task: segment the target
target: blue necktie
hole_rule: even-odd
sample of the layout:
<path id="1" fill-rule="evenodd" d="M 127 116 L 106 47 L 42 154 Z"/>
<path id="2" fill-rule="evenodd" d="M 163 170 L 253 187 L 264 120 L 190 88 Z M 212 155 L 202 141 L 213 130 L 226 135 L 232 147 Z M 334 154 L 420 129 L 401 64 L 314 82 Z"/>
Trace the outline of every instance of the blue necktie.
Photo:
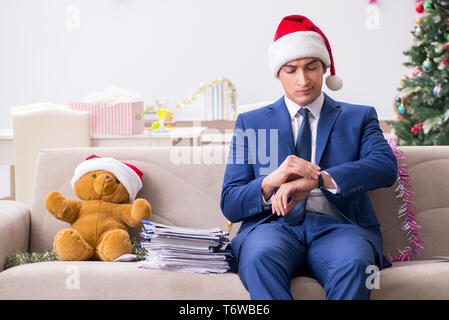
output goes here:
<path id="1" fill-rule="evenodd" d="M 296 143 L 296 152 L 297 156 L 307 161 L 311 161 L 311 132 L 308 114 L 309 114 L 309 110 L 306 108 L 300 108 L 299 113 L 303 118 Z M 307 198 L 295 205 L 287 215 L 281 218 L 284 223 L 291 225 L 296 225 L 302 223 L 304 217 L 307 199 Z"/>
<path id="2" fill-rule="evenodd" d="M 311 132 L 309 120 L 309 110 L 306 108 L 301 108 L 298 112 L 303 118 L 298 136 L 296 143 L 296 152 L 297 156 L 305 160 L 310 162 L 311 160 Z"/>

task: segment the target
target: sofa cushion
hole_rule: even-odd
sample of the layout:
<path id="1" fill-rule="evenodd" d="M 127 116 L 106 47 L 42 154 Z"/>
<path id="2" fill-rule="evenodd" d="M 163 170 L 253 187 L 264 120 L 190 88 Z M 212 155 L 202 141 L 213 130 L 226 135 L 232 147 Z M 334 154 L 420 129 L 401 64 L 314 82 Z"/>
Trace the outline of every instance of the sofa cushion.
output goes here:
<path id="1" fill-rule="evenodd" d="M 419 259 L 430 259 L 434 256 L 444 256 L 449 255 L 449 240 L 447 231 L 449 227 L 449 198 L 446 191 L 449 190 L 449 146 L 434 146 L 430 149 L 423 146 L 419 147 L 402 147 L 403 152 L 407 155 L 407 166 L 411 179 L 413 195 L 413 201 L 416 203 L 415 208 L 415 214 L 421 227 L 418 231 L 423 234 L 420 237 L 424 247 L 416 258 Z"/>
<path id="2" fill-rule="evenodd" d="M 204 300 L 245 300 L 250 298 L 248 293 L 243 286 L 237 274 L 232 273 L 218 274 L 200 274 L 138 268 L 136 262 L 102 262 L 98 261 L 68 262 L 58 262 L 32 263 L 15 267 L 0 273 L 0 288 L 8 287 L 8 290 L 0 290 L 0 299 L 113 299 Z M 449 262 L 432 260 L 426 261 L 398 262 L 380 272 L 380 289 L 373 289 L 371 299 L 449 299 Z M 297 277 L 292 280 L 292 293 L 295 299 L 301 300 L 325 298 L 324 290 L 316 280 L 308 277 Z"/>
<path id="3" fill-rule="evenodd" d="M 152 204 L 153 214 L 152 221 L 183 226 L 222 227 L 226 226 L 226 220 L 219 208 L 221 188 L 227 157 L 228 147 L 141 147 L 50 149 L 44 150 L 40 153 L 34 191 L 31 220 L 31 230 L 30 251 L 35 252 L 51 250 L 54 236 L 59 230 L 69 225 L 54 218 L 44 209 L 44 200 L 47 193 L 53 190 L 58 190 L 66 196 L 75 198 L 70 183 L 74 168 L 87 156 L 93 153 L 111 157 L 137 165 L 144 172 L 143 187 L 138 196 L 146 199 Z M 424 246 L 419 255 L 411 259 L 430 259 L 436 255 L 449 255 L 449 245 L 447 229 L 449 222 L 449 199 L 444 195 L 449 186 L 449 146 L 434 146 L 430 147 L 400 147 L 406 157 L 406 163 L 415 195 L 412 200 L 416 202 L 415 214 L 421 227 L 422 239 Z M 398 211 L 401 201 L 396 198 L 395 188 L 397 184 L 389 188 L 383 188 L 369 192 L 382 231 L 384 242 L 384 253 L 389 256 L 396 256 L 400 250 L 405 250 L 409 244 L 406 233 L 401 224 L 403 220 L 398 218 Z M 238 229 L 238 224 L 233 226 L 232 236 Z M 138 234 L 139 230 L 135 229 L 133 233 Z"/>
<path id="4" fill-rule="evenodd" d="M 54 237 L 59 230 L 69 227 L 67 223 L 57 220 L 45 209 L 44 202 L 46 195 L 51 191 L 56 190 L 61 192 L 64 196 L 76 199 L 70 183 L 75 167 L 89 155 L 94 154 L 105 157 L 111 157 L 135 165 L 144 173 L 142 181 L 143 187 L 136 197 L 148 200 L 152 207 L 153 213 L 151 220 L 162 223 L 183 226 L 218 227 L 225 228 L 227 221 L 220 209 L 220 197 L 226 161 L 226 148 L 220 147 L 197 148 L 183 147 L 131 147 L 109 148 L 97 148 L 47 149 L 40 152 L 38 159 L 35 184 L 31 212 L 31 229 L 30 252 L 37 252 L 51 250 Z M 137 235 L 141 228 L 131 230 L 132 235 Z"/>
<path id="5" fill-rule="evenodd" d="M 379 287 L 381 288 L 372 291 L 371 299 L 396 300 L 396 299 L 407 300 L 445 300 L 449 299 L 449 262 L 441 260 L 418 260 L 420 261 L 398 262 L 394 262 L 392 267 L 384 269 L 379 273 L 380 280 Z"/>
<path id="6" fill-rule="evenodd" d="M 408 172 L 411 186 L 410 191 L 413 192 L 411 199 L 414 212 L 418 226 L 416 237 L 422 242 L 424 249 L 417 247 L 419 253 L 415 256 L 411 256 L 411 260 L 427 260 L 439 255 L 449 255 L 449 242 L 447 230 L 449 226 L 449 199 L 445 194 L 449 187 L 449 146 L 403 146 L 399 148 L 405 157 L 401 162 L 405 164 Z M 398 211 L 402 203 L 400 199 L 396 198 L 398 194 L 395 190 L 398 185 L 397 181 L 393 187 L 374 190 L 368 193 L 371 199 L 377 217 L 380 223 L 384 246 L 384 254 L 391 257 L 398 257 L 409 249 L 411 242 L 408 238 L 412 236 L 403 224 L 405 217 L 398 218 Z"/>
<path id="7" fill-rule="evenodd" d="M 218 274 L 200 274 L 138 268 L 136 262 L 105 262 L 97 261 L 65 262 L 55 261 L 22 265 L 6 270 L 0 274 L 0 288 L 7 286 L 9 290 L 0 290 L 0 299 L 138 299 L 155 299 L 166 300 L 189 299 L 193 300 L 222 299 L 248 299 L 249 296 L 237 275 L 232 273 Z"/>

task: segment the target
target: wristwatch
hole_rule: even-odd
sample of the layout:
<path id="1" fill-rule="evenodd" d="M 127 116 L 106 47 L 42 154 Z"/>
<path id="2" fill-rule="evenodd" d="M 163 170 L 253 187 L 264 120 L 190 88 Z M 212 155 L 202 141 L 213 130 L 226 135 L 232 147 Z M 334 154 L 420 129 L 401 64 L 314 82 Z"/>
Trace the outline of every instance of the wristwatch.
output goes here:
<path id="1" fill-rule="evenodd" d="M 322 173 L 320 173 L 320 175 L 318 177 L 318 188 L 322 188 L 323 186 L 323 180 Z"/>

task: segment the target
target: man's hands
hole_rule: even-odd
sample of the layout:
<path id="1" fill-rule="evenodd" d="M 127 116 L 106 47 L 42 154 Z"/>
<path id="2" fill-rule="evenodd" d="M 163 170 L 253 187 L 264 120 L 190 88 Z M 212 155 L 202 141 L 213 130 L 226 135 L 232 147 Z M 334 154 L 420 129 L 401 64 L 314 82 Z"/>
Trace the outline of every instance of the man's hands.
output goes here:
<path id="1" fill-rule="evenodd" d="M 285 216 L 295 205 L 303 200 L 309 195 L 312 190 L 318 186 L 318 177 L 321 173 L 321 168 L 317 165 L 293 155 L 289 155 L 279 167 L 269 175 L 262 180 L 262 194 L 265 199 L 269 199 L 277 187 L 279 188 L 273 197 L 272 202 L 272 210 L 273 214 Z M 330 176 L 326 174 L 322 174 L 325 188 L 331 189 L 335 187 Z"/>
<path id="2" fill-rule="evenodd" d="M 274 196 L 272 202 L 272 213 L 275 214 L 284 216 L 298 203 L 304 200 L 310 193 L 313 189 L 317 187 L 317 179 L 304 178 L 301 178 L 288 182 L 283 183 L 278 190 Z"/>
<path id="3" fill-rule="evenodd" d="M 281 186 L 285 182 L 292 181 L 301 178 L 307 178 L 316 180 L 320 173 L 320 167 L 310 162 L 298 157 L 294 155 L 289 155 L 277 169 L 267 176 L 262 180 L 262 194 L 264 197 L 264 199 L 268 199 L 273 193 L 276 188 Z"/>

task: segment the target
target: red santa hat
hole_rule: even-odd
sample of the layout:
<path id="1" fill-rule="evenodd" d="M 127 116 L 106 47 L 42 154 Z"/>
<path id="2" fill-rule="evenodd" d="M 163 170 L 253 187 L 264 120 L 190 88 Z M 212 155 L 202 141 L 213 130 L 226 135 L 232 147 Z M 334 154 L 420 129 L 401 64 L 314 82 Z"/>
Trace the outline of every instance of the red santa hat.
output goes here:
<path id="1" fill-rule="evenodd" d="M 76 180 L 77 182 L 81 177 L 90 172 L 100 170 L 104 170 L 112 172 L 123 185 L 128 192 L 129 193 L 130 201 L 134 201 L 137 194 L 142 187 L 142 179 L 143 173 L 136 167 L 130 164 L 122 162 L 112 158 L 102 157 L 91 155 L 76 167 L 71 183 L 73 189 Z"/>
<path id="2" fill-rule="evenodd" d="M 278 77 L 278 73 L 282 66 L 290 61 L 302 58 L 313 57 L 319 58 L 324 63 L 326 67 L 330 67 L 330 74 L 326 79 L 326 84 L 328 88 L 335 91 L 341 89 L 343 83 L 341 79 L 335 75 L 335 68 L 331 48 L 328 40 L 322 31 L 312 22 L 306 16 L 296 15 L 291 15 L 282 19 L 277 29 L 274 40 L 269 49 L 268 56 L 271 70 L 274 77 Z"/>

